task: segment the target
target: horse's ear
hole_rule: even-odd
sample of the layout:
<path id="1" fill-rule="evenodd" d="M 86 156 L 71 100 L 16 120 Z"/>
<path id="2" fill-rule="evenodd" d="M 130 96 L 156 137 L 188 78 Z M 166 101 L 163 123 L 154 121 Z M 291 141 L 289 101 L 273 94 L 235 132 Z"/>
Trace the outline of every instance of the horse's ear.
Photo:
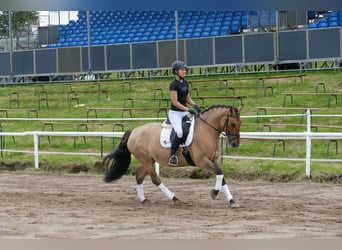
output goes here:
<path id="1" fill-rule="evenodd" d="M 242 110 L 244 106 L 242 105 L 244 104 L 241 104 L 238 109 L 239 112 Z"/>

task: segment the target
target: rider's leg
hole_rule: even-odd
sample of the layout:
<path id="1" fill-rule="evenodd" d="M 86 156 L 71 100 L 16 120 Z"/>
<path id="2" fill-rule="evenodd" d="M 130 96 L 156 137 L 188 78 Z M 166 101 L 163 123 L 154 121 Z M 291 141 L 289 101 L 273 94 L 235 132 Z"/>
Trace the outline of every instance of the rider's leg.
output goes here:
<path id="1" fill-rule="evenodd" d="M 170 156 L 169 161 L 169 165 L 173 166 L 177 166 L 178 162 L 178 159 L 176 155 L 177 151 L 181 141 L 181 139 L 183 136 L 182 124 L 182 120 L 183 116 L 187 114 L 187 112 L 183 112 L 175 111 L 170 110 L 168 116 L 169 114 L 169 119 L 172 125 L 172 126 L 176 133 L 176 136 L 172 139 L 171 144 Z"/>
<path id="2" fill-rule="evenodd" d="M 168 164 L 172 166 L 177 166 L 178 164 L 178 159 L 176 155 L 177 151 L 181 141 L 181 138 L 178 138 L 177 134 L 172 140 L 171 144 L 171 148 L 169 160 Z"/>

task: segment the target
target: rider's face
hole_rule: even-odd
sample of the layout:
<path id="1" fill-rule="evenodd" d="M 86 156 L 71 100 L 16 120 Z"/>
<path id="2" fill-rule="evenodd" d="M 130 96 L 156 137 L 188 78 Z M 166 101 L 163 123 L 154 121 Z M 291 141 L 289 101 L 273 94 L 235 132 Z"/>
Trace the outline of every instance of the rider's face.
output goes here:
<path id="1" fill-rule="evenodd" d="M 183 78 L 185 77 L 186 73 L 186 68 L 180 68 L 178 71 L 178 75 Z"/>

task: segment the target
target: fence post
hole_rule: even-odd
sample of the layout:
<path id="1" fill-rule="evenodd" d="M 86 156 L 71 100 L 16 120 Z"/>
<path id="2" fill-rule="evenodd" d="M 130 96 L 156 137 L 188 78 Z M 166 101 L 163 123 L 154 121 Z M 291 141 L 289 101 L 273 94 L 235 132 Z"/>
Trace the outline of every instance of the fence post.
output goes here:
<path id="1" fill-rule="evenodd" d="M 307 115 L 307 124 L 306 141 L 306 176 L 310 178 L 311 176 L 311 140 L 311 112 L 309 108 L 306 113 Z"/>
<path id="2" fill-rule="evenodd" d="M 33 134 L 34 140 L 34 154 L 35 168 L 38 169 L 39 169 L 39 156 L 38 158 L 39 150 L 39 137 L 37 133 L 35 133 Z"/>

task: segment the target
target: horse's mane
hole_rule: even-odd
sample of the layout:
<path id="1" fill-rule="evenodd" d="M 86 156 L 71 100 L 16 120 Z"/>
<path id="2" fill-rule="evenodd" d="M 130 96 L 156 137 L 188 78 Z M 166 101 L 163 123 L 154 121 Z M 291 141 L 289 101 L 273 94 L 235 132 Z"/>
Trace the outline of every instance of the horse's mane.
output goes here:
<path id="1" fill-rule="evenodd" d="M 217 105 L 213 105 L 207 108 L 200 113 L 203 114 L 213 109 L 220 108 L 226 108 L 231 109 L 231 107 L 238 116 L 239 114 L 239 110 L 235 107 L 229 105 L 223 104 L 215 104 Z"/>

